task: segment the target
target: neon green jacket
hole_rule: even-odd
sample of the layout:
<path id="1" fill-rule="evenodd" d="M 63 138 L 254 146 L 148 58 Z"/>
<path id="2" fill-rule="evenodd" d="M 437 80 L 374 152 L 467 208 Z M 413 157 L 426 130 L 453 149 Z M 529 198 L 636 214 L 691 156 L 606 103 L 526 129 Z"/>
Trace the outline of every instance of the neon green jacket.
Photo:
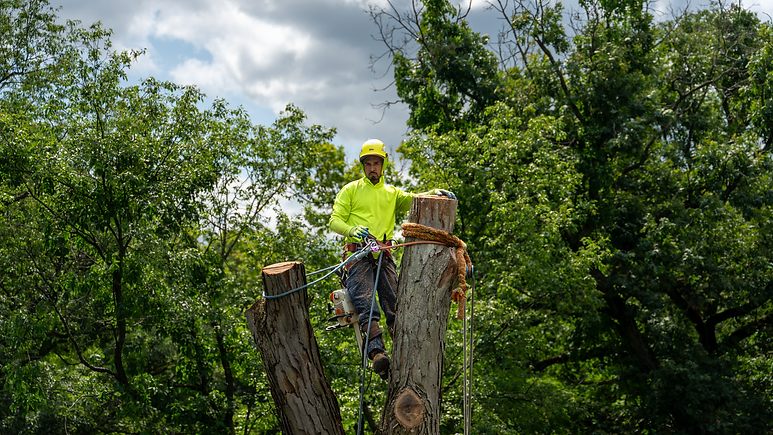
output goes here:
<path id="1" fill-rule="evenodd" d="M 343 187 L 336 197 L 329 223 L 330 229 L 344 236 L 346 242 L 360 242 L 360 239 L 346 236 L 352 228 L 358 225 L 368 227 L 370 233 L 380 241 L 384 240 L 385 235 L 387 240 L 393 239 L 396 216 L 396 212 L 403 212 L 409 209 L 414 194 L 408 193 L 396 187 L 384 184 L 383 176 L 375 186 L 365 176 L 360 179 L 352 182 Z"/>

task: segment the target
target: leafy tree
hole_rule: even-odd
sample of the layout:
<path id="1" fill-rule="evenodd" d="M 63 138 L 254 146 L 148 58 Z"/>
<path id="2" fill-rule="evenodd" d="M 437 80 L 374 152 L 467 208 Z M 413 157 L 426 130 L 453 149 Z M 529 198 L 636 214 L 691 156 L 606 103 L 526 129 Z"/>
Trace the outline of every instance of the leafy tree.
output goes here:
<path id="1" fill-rule="evenodd" d="M 3 0 L 0 4 L 0 44 L 3 48 L 2 55 L 0 59 L 0 92 L 5 92 L 33 78 L 38 73 L 44 70 L 52 61 L 60 49 L 65 27 L 56 23 L 55 12 L 46 1 L 36 0 Z"/>
<path id="2" fill-rule="evenodd" d="M 381 37 L 388 42 L 393 59 L 398 97 L 411 108 L 408 123 L 410 128 L 419 129 L 431 126 L 442 132 L 450 129 L 459 124 L 473 125 L 479 122 L 484 109 L 497 99 L 497 91 L 499 83 L 494 55 L 485 47 L 488 37 L 469 31 L 464 21 L 465 15 L 461 14 L 449 2 L 432 0 L 426 2 L 419 19 L 417 13 L 412 14 L 372 7 L 371 11 L 379 28 Z M 399 22 L 405 32 L 405 41 L 417 41 L 421 48 L 414 58 L 409 58 L 401 49 L 403 41 L 396 43 L 391 39 L 394 35 L 391 21 Z"/>
<path id="3" fill-rule="evenodd" d="M 307 195 L 336 187 L 335 171 L 308 171 L 309 167 L 344 168 L 342 150 L 329 144 L 334 131 L 305 124 L 305 115 L 291 105 L 272 127 L 254 126 L 244 112 L 218 100 L 205 110 L 205 96 L 199 90 L 149 78 L 134 86 L 126 85 L 126 70 L 141 52 L 113 52 L 109 33 L 96 25 L 86 30 L 73 21 L 66 27 L 54 27 L 55 14 L 44 11 L 46 3 L 16 2 L 3 11 L 11 35 L 23 21 L 36 29 L 49 29 L 45 47 L 10 38 L 8 47 L 29 55 L 3 90 L 0 117 L 0 188 L 2 203 L 0 310 L 0 330 L 4 335 L 0 369 L 2 431 L 12 433 L 224 433 L 277 431 L 260 362 L 251 344 L 242 312 L 259 294 L 258 272 L 270 259 L 305 259 L 310 269 L 331 263 L 329 241 L 303 233 L 298 219 L 279 216 L 276 229 L 269 229 L 267 215 L 283 196 Z M 9 20 L 16 16 L 39 21 Z"/>
<path id="4" fill-rule="evenodd" d="M 770 209 L 770 124 L 761 114 L 769 109 L 770 27 L 740 7 L 721 4 L 658 22 L 640 2 L 582 2 L 582 12 L 572 15 L 573 37 L 564 33 L 562 5 L 491 2 L 506 24 L 497 48 L 501 64 L 494 76 L 489 63 L 465 62 L 466 75 L 444 75 L 444 67 L 465 57 L 437 58 L 437 48 L 465 42 L 454 53 L 483 52 L 486 40 L 468 28 L 462 13 L 443 1 L 414 2 L 413 13 L 372 9 L 394 61 L 398 94 L 411 107 L 413 134 L 402 150 L 413 163 L 412 175 L 420 183 L 446 182 L 459 196 L 460 236 L 468 242 L 479 277 L 478 359 L 476 427 L 491 433 L 541 432 L 570 433 L 768 433 L 770 412 L 769 391 L 750 367 L 762 367 L 769 351 L 771 288 L 767 234 Z M 442 108 L 496 82 L 496 96 L 477 106 L 469 100 L 457 106 L 464 116 L 441 117 Z M 423 88 L 413 86 L 416 77 L 446 78 L 423 82 Z M 416 46 L 402 44 L 397 38 L 404 34 L 417 41 Z M 448 430 L 452 433 L 459 417 L 448 416 Z"/>

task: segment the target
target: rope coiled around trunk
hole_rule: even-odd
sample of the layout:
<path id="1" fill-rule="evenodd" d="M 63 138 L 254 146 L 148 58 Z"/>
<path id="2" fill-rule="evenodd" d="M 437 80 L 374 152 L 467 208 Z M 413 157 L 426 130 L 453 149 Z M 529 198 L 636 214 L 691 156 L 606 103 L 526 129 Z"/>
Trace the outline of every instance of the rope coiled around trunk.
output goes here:
<path id="1" fill-rule="evenodd" d="M 466 250 L 467 246 L 463 241 L 453 234 L 426 226 L 414 223 L 404 223 L 401 227 L 403 231 L 403 236 L 408 237 L 413 237 L 424 240 L 436 242 L 448 246 L 456 248 L 457 264 L 457 272 L 459 280 L 459 286 L 452 291 L 452 299 L 458 304 L 457 319 L 463 319 L 465 311 L 466 292 L 469 288 L 466 279 L 467 270 L 472 267 L 470 258 Z"/>

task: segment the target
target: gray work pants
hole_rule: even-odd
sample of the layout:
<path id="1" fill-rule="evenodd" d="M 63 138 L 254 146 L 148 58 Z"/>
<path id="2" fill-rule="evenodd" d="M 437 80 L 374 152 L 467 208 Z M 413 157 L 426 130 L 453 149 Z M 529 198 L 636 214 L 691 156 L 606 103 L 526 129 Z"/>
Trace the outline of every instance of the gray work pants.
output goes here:
<path id="1" fill-rule="evenodd" d="M 386 351 L 382 337 L 382 333 L 377 323 L 381 317 L 382 309 L 385 316 L 387 326 L 391 328 L 395 320 L 397 281 L 396 266 L 391 256 L 381 251 L 381 266 L 376 289 L 379 305 L 373 305 L 372 322 L 367 352 L 368 357 L 375 350 Z M 359 324 L 363 333 L 368 334 L 368 320 L 370 315 L 373 298 L 373 293 L 379 259 L 374 259 L 370 253 L 367 257 L 354 263 L 349 270 L 346 285 L 350 297 L 359 314 Z"/>

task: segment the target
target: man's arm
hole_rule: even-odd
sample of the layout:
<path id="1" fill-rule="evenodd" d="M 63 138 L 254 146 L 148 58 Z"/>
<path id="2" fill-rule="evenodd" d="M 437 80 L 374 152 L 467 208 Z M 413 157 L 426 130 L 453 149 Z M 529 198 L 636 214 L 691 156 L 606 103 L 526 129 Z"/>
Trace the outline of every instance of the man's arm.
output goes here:
<path id="1" fill-rule="evenodd" d="M 408 193 L 398 189 L 398 198 L 396 204 L 396 212 L 404 212 L 409 210 L 412 199 L 415 195 L 428 195 L 426 196 L 434 195 L 445 196 L 457 200 L 456 196 L 451 192 L 447 190 L 439 189 L 433 189 L 429 191 L 416 194 Z"/>
<path id="2" fill-rule="evenodd" d="M 332 231 L 347 237 L 364 238 L 369 234 L 368 228 L 361 225 L 353 226 L 347 223 L 350 214 L 351 206 L 351 199 L 345 190 L 341 190 L 336 197 L 333 208 L 333 212 L 329 221 L 329 226 Z"/>
<path id="3" fill-rule="evenodd" d="M 336 196 L 333 207 L 333 211 L 329 221 L 329 226 L 332 231 L 342 235 L 347 236 L 351 226 L 346 223 L 350 213 L 350 201 L 343 188 Z"/>

